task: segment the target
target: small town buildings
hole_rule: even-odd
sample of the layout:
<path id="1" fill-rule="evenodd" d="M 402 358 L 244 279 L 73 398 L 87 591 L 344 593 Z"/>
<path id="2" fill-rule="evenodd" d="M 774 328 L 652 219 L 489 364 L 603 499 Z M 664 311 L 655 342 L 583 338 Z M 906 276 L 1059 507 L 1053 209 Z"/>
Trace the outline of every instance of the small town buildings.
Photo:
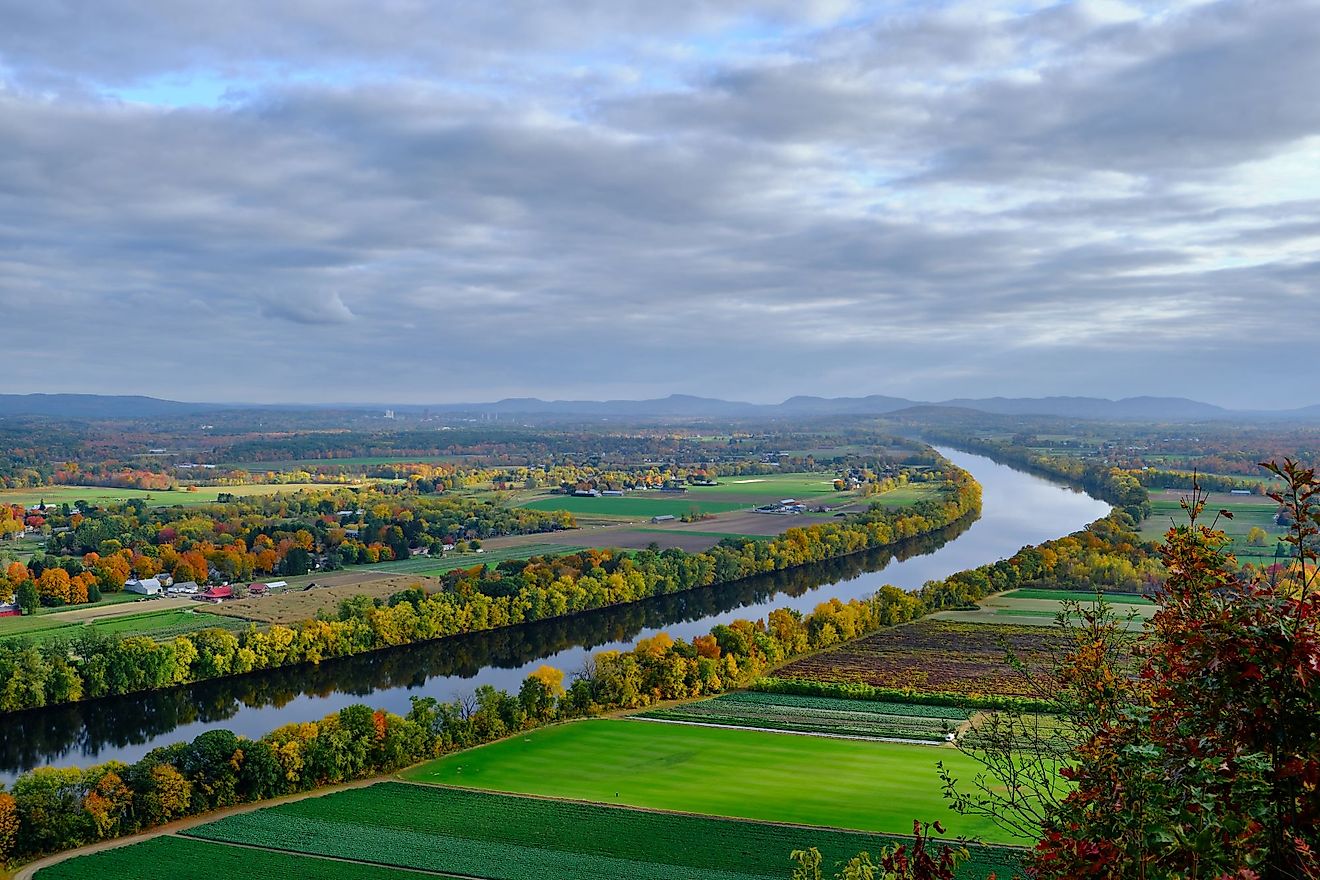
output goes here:
<path id="1" fill-rule="evenodd" d="M 147 579 L 135 579 L 127 581 L 124 586 L 125 591 L 147 596 L 158 596 L 162 594 L 164 588 L 160 581 L 156 578 L 149 578 Z"/>

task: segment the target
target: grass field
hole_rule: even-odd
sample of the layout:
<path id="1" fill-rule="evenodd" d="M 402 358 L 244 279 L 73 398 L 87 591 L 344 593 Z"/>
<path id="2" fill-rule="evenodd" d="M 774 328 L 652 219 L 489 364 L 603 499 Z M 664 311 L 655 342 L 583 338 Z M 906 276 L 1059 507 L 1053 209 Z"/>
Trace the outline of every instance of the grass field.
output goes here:
<path id="1" fill-rule="evenodd" d="M 638 717 L 681 722 L 813 733 L 847 737 L 893 738 L 938 743 L 968 719 L 968 713 L 956 707 L 925 705 L 753 692 L 737 692 L 709 699 L 642 712 Z"/>
<path id="2" fill-rule="evenodd" d="M 979 601 L 977 610 L 949 610 L 932 615 L 935 619 L 976 624 L 1008 624 L 1053 626 L 1058 613 L 1063 610 L 1063 602 L 1068 600 L 1077 601 L 1084 609 L 1094 601 L 1095 594 L 1090 592 L 1046 589 L 1018 589 L 987 597 Z M 1130 610 L 1137 615 L 1127 627 L 1132 630 L 1139 630 L 1146 620 L 1155 613 L 1156 607 L 1150 599 L 1135 594 L 1103 593 L 1105 601 L 1110 604 L 1112 613 L 1121 619 L 1126 617 Z"/>
<path id="3" fill-rule="evenodd" d="M 173 880 L 212 880 L 240 877 L 276 878 L 299 878 L 303 880 L 416 880 L 418 873 L 366 864 L 346 862 L 216 843 L 174 836 L 165 836 L 147 840 L 137 844 L 74 858 L 41 870 L 36 876 L 44 880 L 140 880 L 145 877 L 169 878 Z"/>
<path id="4" fill-rule="evenodd" d="M 684 495 L 667 496 L 657 492 L 620 496 L 587 497 L 569 496 L 550 496 L 536 499 L 520 505 L 529 509 L 547 511 L 565 511 L 590 516 L 612 517 L 640 519 L 663 515 L 681 516 L 692 511 L 704 513 L 718 513 L 747 508 L 748 504 L 739 502 L 710 500 L 703 500 L 691 492 Z"/>
<path id="5" fill-rule="evenodd" d="M 1236 496 L 1226 493 L 1210 493 L 1207 504 L 1207 512 L 1211 515 L 1203 521 L 1208 524 L 1218 510 L 1227 509 L 1233 513 L 1232 520 L 1220 518 L 1217 527 L 1225 532 L 1232 540 L 1231 551 L 1245 561 L 1260 563 L 1274 560 L 1277 541 L 1287 530 L 1275 524 L 1273 518 L 1280 507 L 1275 501 L 1259 496 Z M 1147 540 L 1161 540 L 1171 525 L 1186 523 L 1186 515 L 1180 506 L 1180 499 L 1188 493 L 1183 490 L 1151 491 L 1152 516 L 1142 523 L 1140 535 Z M 1253 527 L 1261 527 L 1269 535 L 1264 546 L 1252 546 L 1247 543 L 1247 535 Z"/>
<path id="6" fill-rule="evenodd" d="M 136 614 L 124 614 L 99 618 L 93 621 L 63 619 L 58 615 L 41 615 L 0 618 L 0 639 L 27 637 L 40 641 L 73 636 L 90 629 L 109 635 L 146 635 L 159 640 L 171 639 L 178 635 L 212 627 L 240 629 L 246 626 L 245 622 L 204 612 L 170 608 Z"/>
<path id="7" fill-rule="evenodd" d="M 0 490 L 0 504 L 21 504 L 28 508 L 43 502 L 48 505 L 73 504 L 80 501 L 93 505 L 142 499 L 157 507 L 202 505 L 214 502 L 219 494 L 226 493 L 239 497 L 248 496 L 263 496 L 282 493 L 289 494 L 307 489 L 327 488 L 328 484 L 299 483 L 295 484 L 255 484 L 239 486 L 200 487 L 194 492 L 183 490 L 143 490 L 99 487 L 51 486 L 32 489 L 14 489 Z M 333 484 L 346 486 L 351 484 Z"/>
<path id="8" fill-rule="evenodd" d="M 789 873 L 789 852 L 816 845 L 831 864 L 864 849 L 873 853 L 893 840 L 876 835 L 648 811 L 431 786 L 385 783 L 222 819 L 187 832 L 204 839 L 500 880 L 585 880 L 590 877 L 629 880 L 785 878 Z M 1002 850 L 977 848 L 977 864 L 965 876 L 983 875 L 988 870 L 1012 868 L 1011 854 Z"/>
<path id="9" fill-rule="evenodd" d="M 943 820 L 952 835 L 980 836 L 991 842 L 1011 842 L 1004 831 L 985 820 L 953 815 L 942 797 L 936 764 L 941 760 L 957 774 L 969 779 L 977 766 L 957 749 L 689 725 L 652 723 L 622 719 L 598 719 L 556 726 L 439 759 L 404 773 L 408 779 L 491 790 L 569 798 L 650 808 L 899 834 L 911 832 L 913 818 Z"/>

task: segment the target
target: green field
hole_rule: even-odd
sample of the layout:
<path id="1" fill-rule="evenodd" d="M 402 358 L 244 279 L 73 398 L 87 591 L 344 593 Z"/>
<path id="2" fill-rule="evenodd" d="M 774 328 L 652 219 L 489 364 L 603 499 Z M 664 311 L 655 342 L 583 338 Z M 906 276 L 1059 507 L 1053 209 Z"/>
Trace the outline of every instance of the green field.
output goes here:
<path id="1" fill-rule="evenodd" d="M 248 485 L 200 487 L 194 492 L 183 489 L 167 490 L 146 490 L 119 488 L 68 486 L 52 486 L 29 489 L 12 489 L 0 490 L 0 504 L 19 504 L 29 507 L 43 502 L 48 505 L 73 504 L 80 501 L 93 505 L 99 505 L 136 499 L 142 499 L 157 507 L 202 505 L 214 502 L 219 494 L 226 493 L 239 497 L 248 496 L 263 496 L 281 493 L 289 494 L 308 489 L 321 489 L 350 484 L 328 484 L 298 483 L 294 484 L 252 484 Z"/>
<path id="2" fill-rule="evenodd" d="M 1286 533 L 1286 528 L 1276 525 L 1273 518 L 1280 507 L 1275 501 L 1259 496 L 1234 496 L 1223 493 L 1213 493 L 1207 504 L 1207 515 L 1202 521 L 1208 525 L 1220 509 L 1227 509 L 1234 515 L 1231 520 L 1220 517 L 1216 527 L 1224 531 L 1232 540 L 1231 551 L 1243 560 L 1259 564 L 1274 560 L 1278 538 Z M 1175 492 L 1151 492 L 1152 516 L 1142 523 L 1139 535 L 1148 540 L 1161 540 L 1171 525 L 1181 525 L 1187 522 L 1186 513 L 1181 509 L 1179 499 L 1183 493 Z M 1264 546 L 1252 546 L 1247 543 L 1247 535 L 1253 527 L 1261 527 L 1269 535 Z"/>
<path id="3" fill-rule="evenodd" d="M 353 568 L 348 570 L 422 575 L 436 575 L 460 568 L 470 568 L 484 564 L 493 566 L 508 559 L 525 559 L 535 556 L 563 555 L 586 549 L 584 546 L 543 542 L 465 553 L 449 553 L 441 557 L 421 556 Z M 319 575 L 314 574 L 297 579 L 289 578 L 289 583 L 295 586 L 300 582 L 308 579 L 315 580 Z"/>
<path id="4" fill-rule="evenodd" d="M 874 853 L 892 840 L 875 835 L 628 809 L 619 807 L 397 783 L 383 783 L 229 817 L 186 832 L 204 839 L 496 880 L 616 878 L 620 880 L 662 880 L 697 877 L 721 880 L 788 877 L 790 851 L 817 845 L 830 864 L 864 849 Z M 1012 867 L 1010 851 L 977 848 L 978 862 L 968 877 Z"/>
<path id="5" fill-rule="evenodd" d="M 749 508 L 751 504 L 731 501 L 703 500 L 692 491 L 684 495 L 668 496 L 654 491 L 632 495 L 593 497 L 563 496 L 551 496 L 536 499 L 520 505 L 529 509 L 545 511 L 568 511 L 579 515 L 641 519 L 662 515 L 671 515 L 678 517 L 693 511 L 711 514 Z"/>
<path id="6" fill-rule="evenodd" d="M 615 719 L 599 719 L 555 726 L 433 761 L 405 773 L 408 779 L 492 790 L 568 798 L 660 809 L 898 834 L 910 833 L 914 819 L 943 821 L 953 836 L 977 836 L 992 842 L 1013 842 L 1006 832 L 985 820 L 954 815 L 942 797 L 936 763 L 942 761 L 962 778 L 970 778 L 979 766 L 953 748 Z"/>
<path id="7" fill-rule="evenodd" d="M 1023 588 L 1004 592 L 1001 596 L 1006 599 L 1059 601 L 1073 600 L 1085 603 L 1094 599 L 1094 592 L 1050 589 Z M 1106 602 L 1117 604 L 1154 605 L 1153 601 L 1147 597 L 1131 593 L 1106 592 L 1101 594 Z"/>
<path id="8" fill-rule="evenodd" d="M 463 461 L 463 456 L 432 455 L 434 456 L 388 456 L 310 459 L 234 463 L 221 465 L 222 468 L 246 470 L 251 473 L 282 472 L 311 469 L 322 467 L 361 468 L 391 464 L 434 463 L 445 463 Z"/>
<path id="9" fill-rule="evenodd" d="M 753 692 L 737 692 L 705 700 L 646 711 L 637 716 L 652 719 L 751 728 L 805 732 L 847 737 L 892 738 L 939 743 L 969 717 L 967 713 L 955 707 L 925 705 Z"/>
<path id="10" fill-rule="evenodd" d="M 234 630 L 247 628 L 248 622 L 201 611 L 169 608 L 137 614 L 125 614 L 103 617 L 91 622 L 84 620 L 70 620 L 57 614 L 0 618 L 0 639 L 23 637 L 29 637 L 36 641 L 45 641 L 55 638 L 70 638 L 86 631 L 93 630 L 106 635 L 146 635 L 159 640 L 171 639 L 178 635 L 212 627 Z"/>
<path id="11" fill-rule="evenodd" d="M 36 876 L 44 880 L 141 880 L 145 877 L 169 878 L 173 880 L 212 880 L 240 877 L 275 878 L 299 878 L 303 880 L 416 880 L 418 873 L 378 866 L 214 843 L 174 836 L 162 836 L 131 845 L 73 858 L 39 871 Z"/>
<path id="12" fill-rule="evenodd" d="M 951 610 L 938 612 L 933 617 L 940 620 L 977 624 L 1053 627 L 1067 600 L 1078 602 L 1082 608 L 1089 607 L 1096 597 L 1094 592 L 1051 589 L 1023 588 L 989 596 L 979 601 L 975 610 Z M 1156 611 L 1155 603 L 1146 597 L 1130 593 L 1107 592 L 1102 594 L 1112 613 L 1123 621 L 1131 611 L 1136 616 L 1126 625 L 1129 630 L 1138 631 Z M 1070 614 L 1076 619 L 1076 611 Z"/>

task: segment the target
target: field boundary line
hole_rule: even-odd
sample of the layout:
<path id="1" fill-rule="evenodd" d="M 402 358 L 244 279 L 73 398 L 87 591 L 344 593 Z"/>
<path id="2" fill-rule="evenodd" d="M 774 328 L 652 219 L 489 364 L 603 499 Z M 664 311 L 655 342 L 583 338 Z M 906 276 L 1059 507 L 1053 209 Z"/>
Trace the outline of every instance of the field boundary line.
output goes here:
<path id="1" fill-rule="evenodd" d="M 939 747 L 950 745 L 945 740 L 925 740 L 855 735 L 810 731 L 789 730 L 763 727 L 657 718 L 640 715 L 624 716 L 629 720 L 736 730 L 744 730 L 800 736 L 808 736 L 835 739 L 853 740 Z"/>
<path id="2" fill-rule="evenodd" d="M 167 835 L 194 841 L 236 848 L 262 851 L 369 867 L 378 867 L 418 874 L 422 876 L 452 878 L 459 880 L 492 880 L 484 875 L 472 875 L 432 870 L 401 865 L 393 863 L 343 857 L 251 843 L 216 839 L 191 835 L 186 830 L 176 834 Z"/>
<path id="3" fill-rule="evenodd" d="M 470 787 L 438 782 L 427 782 L 399 777 L 392 780 L 401 784 L 430 789 L 443 789 L 501 797 L 521 798 L 552 802 L 584 805 L 616 810 L 640 812 L 663 816 L 677 816 L 784 828 L 852 834 L 909 841 L 916 839 L 912 834 L 769 820 L 718 814 L 666 809 L 558 796 L 484 788 Z M 990 843 L 968 839 L 963 841 L 966 845 L 990 849 L 1003 849 L 1026 852 L 1035 846 L 1000 843 Z"/>
<path id="4" fill-rule="evenodd" d="M 316 797 L 324 796 L 352 789 L 363 788 L 394 779 L 393 775 L 382 775 L 280 797 L 239 805 L 184 818 L 127 836 L 94 842 L 82 847 L 53 854 L 25 864 L 13 872 L 9 880 L 30 880 L 41 870 L 72 858 L 139 843 L 153 838 L 165 836 L 179 836 L 178 832 L 232 815 L 236 815 Z"/>

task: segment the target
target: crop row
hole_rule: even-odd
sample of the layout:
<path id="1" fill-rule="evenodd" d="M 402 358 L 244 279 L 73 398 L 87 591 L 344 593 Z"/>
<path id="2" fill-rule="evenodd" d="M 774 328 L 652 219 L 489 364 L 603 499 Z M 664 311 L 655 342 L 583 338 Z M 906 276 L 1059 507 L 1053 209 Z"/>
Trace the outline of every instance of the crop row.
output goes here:
<path id="1" fill-rule="evenodd" d="M 841 736 L 903 739 L 923 742 L 940 740 L 952 729 L 951 722 L 943 719 L 907 718 L 899 716 L 888 716 L 871 721 L 861 720 L 855 722 L 823 720 L 810 717 L 771 714 L 750 716 L 744 715 L 689 713 L 669 709 L 644 713 L 641 717 L 665 720 L 714 724 L 725 726 L 827 734 Z"/>
<path id="2" fill-rule="evenodd" d="M 130 846 L 115 848 L 70 859 L 41 870 L 37 876 L 40 880 L 139 880 L 144 877 L 167 877 L 173 880 L 212 880 L 231 877 L 296 877 L 302 880 L 416 880 L 416 873 L 376 866 L 343 862 L 288 853 L 243 848 L 173 836 L 163 836 Z"/>
<path id="3" fill-rule="evenodd" d="M 1028 627 L 988 626 L 926 620 L 894 628 L 794 662 L 778 671 L 780 677 L 831 682 L 859 682 L 884 688 L 908 688 L 923 691 L 1019 696 L 1032 694 L 1028 679 L 1006 660 L 1010 651 L 1030 671 L 1042 671 L 1049 666 L 1051 642 L 1059 637 L 1047 630 Z"/>
<path id="4" fill-rule="evenodd" d="M 966 720 L 969 716 L 965 709 L 955 706 L 922 704 L 893 701 L 885 701 L 748 691 L 741 691 L 720 696 L 708 702 L 715 702 L 725 705 L 758 705 L 856 712 L 868 714 L 900 715 L 904 716 Z"/>
<path id="5" fill-rule="evenodd" d="M 624 877 L 642 880 L 695 877 L 725 880 L 784 877 L 788 851 L 817 845 L 831 863 L 864 849 L 874 852 L 894 839 L 877 835 L 652 812 L 599 805 L 396 783 L 384 783 L 225 818 L 189 831 L 196 837 L 410 868 L 510 880 L 526 880 Z M 1011 852 L 995 848 L 977 849 L 978 864 L 997 867 L 1003 877 L 1011 873 Z"/>

